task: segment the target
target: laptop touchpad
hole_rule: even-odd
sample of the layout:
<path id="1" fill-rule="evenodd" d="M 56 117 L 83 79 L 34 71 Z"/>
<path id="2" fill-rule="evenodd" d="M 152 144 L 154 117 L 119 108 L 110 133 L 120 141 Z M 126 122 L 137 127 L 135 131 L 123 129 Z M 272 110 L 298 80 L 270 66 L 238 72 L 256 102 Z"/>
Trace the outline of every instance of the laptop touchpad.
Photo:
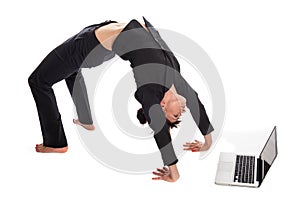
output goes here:
<path id="1" fill-rule="evenodd" d="M 232 171 L 234 167 L 234 163 L 230 162 L 221 162 L 219 166 L 219 170 L 225 172 L 231 172 Z"/>

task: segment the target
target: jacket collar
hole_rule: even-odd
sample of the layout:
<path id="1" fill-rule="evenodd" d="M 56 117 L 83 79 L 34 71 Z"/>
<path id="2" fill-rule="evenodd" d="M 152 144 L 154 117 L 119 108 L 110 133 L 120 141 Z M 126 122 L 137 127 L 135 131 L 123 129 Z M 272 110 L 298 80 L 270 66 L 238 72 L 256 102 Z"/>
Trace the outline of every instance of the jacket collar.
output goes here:
<path id="1" fill-rule="evenodd" d="M 167 51 L 171 52 L 170 48 L 168 46 L 161 37 L 159 33 L 149 21 L 144 17 L 143 18 L 144 22 L 150 33 L 154 39 L 160 46 L 162 49 Z"/>

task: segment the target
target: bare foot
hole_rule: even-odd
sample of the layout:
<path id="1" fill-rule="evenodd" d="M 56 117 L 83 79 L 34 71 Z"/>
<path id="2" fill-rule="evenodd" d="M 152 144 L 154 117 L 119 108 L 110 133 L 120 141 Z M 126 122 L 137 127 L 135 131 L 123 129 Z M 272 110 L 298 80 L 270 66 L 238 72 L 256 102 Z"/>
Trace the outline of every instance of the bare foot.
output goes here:
<path id="1" fill-rule="evenodd" d="M 35 146 L 36 152 L 43 153 L 64 153 L 68 151 L 68 147 L 57 148 L 47 147 L 42 144 L 36 144 L 36 148 Z"/>
<path id="2" fill-rule="evenodd" d="M 95 126 L 92 124 L 82 124 L 79 120 L 75 119 L 73 119 L 73 123 L 81 126 L 86 129 L 91 131 L 94 130 L 95 130 Z"/>

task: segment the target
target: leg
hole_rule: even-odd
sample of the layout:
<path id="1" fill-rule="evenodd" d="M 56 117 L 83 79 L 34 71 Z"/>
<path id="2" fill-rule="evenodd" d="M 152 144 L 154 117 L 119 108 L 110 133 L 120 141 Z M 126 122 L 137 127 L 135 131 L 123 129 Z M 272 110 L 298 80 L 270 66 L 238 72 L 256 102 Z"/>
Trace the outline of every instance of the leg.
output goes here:
<path id="1" fill-rule="evenodd" d="M 52 87 L 52 85 L 61 80 L 67 77 L 75 71 L 74 69 L 64 65 L 63 61 L 58 57 L 54 50 L 53 52 L 52 50 L 30 76 L 28 80 L 36 105 L 40 122 L 43 138 L 43 146 L 53 148 L 63 148 L 67 147 L 67 142 L 62 123 L 60 114 L 57 105 L 55 96 Z"/>
<path id="2" fill-rule="evenodd" d="M 78 116 L 80 122 L 86 124 L 93 124 L 90 107 L 89 103 L 88 98 L 86 87 L 83 76 L 80 69 L 79 71 L 72 74 L 67 78 L 65 80 L 70 93 L 74 102 Z"/>
<path id="3" fill-rule="evenodd" d="M 67 78 L 65 80 L 75 105 L 79 120 L 73 120 L 74 123 L 82 126 L 88 130 L 94 130 L 95 128 L 93 124 L 93 122 L 87 92 L 86 87 L 83 76 L 80 69 L 79 71 L 72 74 Z"/>

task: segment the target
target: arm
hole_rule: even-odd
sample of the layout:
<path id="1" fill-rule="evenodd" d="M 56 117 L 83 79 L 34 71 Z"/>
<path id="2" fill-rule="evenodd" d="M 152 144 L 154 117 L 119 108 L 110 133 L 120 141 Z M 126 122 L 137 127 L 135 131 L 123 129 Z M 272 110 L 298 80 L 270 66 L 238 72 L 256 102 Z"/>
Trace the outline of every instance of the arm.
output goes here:
<path id="1" fill-rule="evenodd" d="M 161 155 L 164 165 L 169 166 L 176 164 L 178 161 L 178 160 L 174 151 L 174 148 L 173 148 L 171 136 L 169 132 L 169 126 L 166 121 L 163 127 L 160 131 L 154 131 L 154 138 L 158 147 L 160 151 Z M 150 126 L 152 129 L 151 125 Z"/>
<path id="2" fill-rule="evenodd" d="M 153 95 L 153 91 L 143 90 L 142 97 L 138 98 L 142 104 L 145 116 L 151 128 L 154 132 L 154 138 L 161 153 L 162 158 L 164 165 L 169 167 L 163 167 L 162 169 L 158 168 L 152 173 L 158 177 L 151 178 L 154 180 L 163 180 L 169 182 L 176 182 L 179 178 L 179 173 L 176 164 L 178 160 L 174 151 L 169 130 L 169 126 L 166 121 L 165 116 L 160 105 L 159 106 L 160 100 L 157 96 Z"/>
<path id="3" fill-rule="evenodd" d="M 154 93 L 159 90 L 158 88 L 152 89 L 157 86 L 151 86 L 151 88 L 139 88 L 139 93 L 141 96 L 137 98 L 142 105 L 143 110 L 150 127 L 154 132 L 154 138 L 161 153 L 162 158 L 164 165 L 169 166 L 176 164 L 178 161 L 172 144 L 172 140 L 169 131 L 169 126 L 166 121 L 164 113 L 160 105 L 160 98 Z"/>
<path id="4" fill-rule="evenodd" d="M 208 134 L 214 130 L 209 120 L 204 107 L 200 101 L 197 94 L 187 82 L 183 78 L 180 73 L 180 65 L 177 59 L 163 39 L 161 37 L 158 31 L 154 28 L 152 24 L 143 17 L 144 20 L 147 27 L 155 41 L 156 41 L 164 51 L 164 55 L 169 62 L 169 64 L 172 70 L 166 68 L 166 84 L 167 82 L 170 86 L 173 82 L 178 93 L 185 97 L 187 101 L 187 106 L 190 110 L 194 120 L 201 132 L 204 136 Z"/>
<path id="5" fill-rule="evenodd" d="M 177 92 L 186 98 L 187 107 L 188 107 L 195 122 L 201 132 L 203 136 L 207 135 L 213 131 L 214 129 L 210 122 L 208 117 L 204 106 L 199 99 L 198 95 L 179 73 L 176 73 L 175 84 L 174 83 Z"/>
<path id="6" fill-rule="evenodd" d="M 214 130 L 214 129 L 210 122 L 208 117 L 204 106 L 199 99 L 198 94 L 193 89 L 180 74 L 181 73 L 175 73 L 174 78 L 174 83 L 176 90 L 178 93 L 186 98 L 187 107 L 189 108 L 192 116 L 196 124 L 204 137 L 205 141 L 205 143 L 204 144 L 196 140 L 192 143 L 188 142 L 184 144 L 185 150 L 190 150 L 194 152 L 197 151 L 205 151 L 209 149 L 212 143 L 212 137 L 210 133 Z"/>
<path id="7" fill-rule="evenodd" d="M 212 143 L 212 137 L 210 133 L 204 136 L 205 142 L 201 147 L 199 150 L 200 151 L 205 151 L 209 149 Z"/>

